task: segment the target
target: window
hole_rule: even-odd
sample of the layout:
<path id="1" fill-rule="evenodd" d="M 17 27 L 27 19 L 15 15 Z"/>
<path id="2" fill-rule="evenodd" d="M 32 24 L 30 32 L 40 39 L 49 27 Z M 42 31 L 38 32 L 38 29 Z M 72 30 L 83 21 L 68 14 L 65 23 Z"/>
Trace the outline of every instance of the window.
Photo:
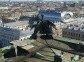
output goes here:
<path id="1" fill-rule="evenodd" d="M 71 37 L 73 34 L 74 33 L 71 33 Z"/>
<path id="2" fill-rule="evenodd" d="M 78 36 L 77 32 L 76 34 L 76 38 Z"/>
<path id="3" fill-rule="evenodd" d="M 79 36 L 80 38 L 80 33 Z"/>
<path id="4" fill-rule="evenodd" d="M 68 32 L 68 35 L 70 35 L 70 32 Z"/>

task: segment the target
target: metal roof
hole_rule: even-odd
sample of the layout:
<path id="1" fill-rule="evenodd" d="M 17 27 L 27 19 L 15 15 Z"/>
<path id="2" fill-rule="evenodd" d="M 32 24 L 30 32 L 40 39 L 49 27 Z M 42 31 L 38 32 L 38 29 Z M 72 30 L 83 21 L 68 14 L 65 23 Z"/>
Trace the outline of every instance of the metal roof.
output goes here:
<path id="1" fill-rule="evenodd" d="M 28 25 L 28 21 L 15 21 L 17 22 L 5 23 L 4 26 L 9 27 L 15 27 L 24 25 Z"/>
<path id="2" fill-rule="evenodd" d="M 39 14 L 41 14 L 45 16 L 51 17 L 60 18 L 61 17 L 61 13 L 54 11 L 48 10 L 50 11 L 46 10 L 48 11 L 42 10 L 44 11 L 39 11 Z"/>
<path id="3" fill-rule="evenodd" d="M 67 42 L 76 44 L 80 44 L 84 45 L 84 41 L 72 39 L 63 37 L 56 37 L 57 40 L 61 40 L 63 42 Z"/>

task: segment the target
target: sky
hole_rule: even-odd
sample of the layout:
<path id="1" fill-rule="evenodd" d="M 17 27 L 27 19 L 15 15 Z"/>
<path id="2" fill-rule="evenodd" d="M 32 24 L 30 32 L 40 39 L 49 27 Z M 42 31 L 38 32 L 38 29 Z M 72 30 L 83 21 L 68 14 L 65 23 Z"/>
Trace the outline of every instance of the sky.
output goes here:
<path id="1" fill-rule="evenodd" d="M 55 1 L 84 1 L 84 0 L 52 0 Z M 13 1 L 37 1 L 35 0 L 10 0 Z M 1 1 L 10 1 L 8 0 L 0 0 Z M 51 0 L 43 0 L 46 1 L 53 1 Z"/>

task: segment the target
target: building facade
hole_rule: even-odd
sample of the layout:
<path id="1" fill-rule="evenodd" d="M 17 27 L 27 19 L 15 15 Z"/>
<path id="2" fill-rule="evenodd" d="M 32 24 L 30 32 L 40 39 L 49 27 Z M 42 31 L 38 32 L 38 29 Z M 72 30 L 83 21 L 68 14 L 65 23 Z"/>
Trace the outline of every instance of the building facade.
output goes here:
<path id="1" fill-rule="evenodd" d="M 12 40 L 16 40 L 19 39 L 20 31 L 18 30 L 8 28 L 2 27 L 0 27 L 0 47 L 3 47 L 9 45 L 9 44 Z"/>
<path id="2" fill-rule="evenodd" d="M 21 40 L 21 41 L 30 37 L 33 32 L 33 30 L 30 30 L 29 26 L 28 28 L 28 21 L 19 21 L 17 22 L 8 23 L 4 24 L 1 28 L 0 26 L 0 47 L 4 47 L 9 45 L 11 41 L 17 40 Z"/>
<path id="3" fill-rule="evenodd" d="M 6 23 L 2 26 L 8 28 L 16 29 L 21 31 L 22 29 L 22 31 L 27 29 L 28 27 L 28 21 L 15 21 L 17 22 Z"/>
<path id="4" fill-rule="evenodd" d="M 74 39 L 84 41 L 84 26 L 81 26 L 76 25 L 72 26 L 67 26 L 67 27 L 62 29 L 62 37 L 64 37 Z"/>

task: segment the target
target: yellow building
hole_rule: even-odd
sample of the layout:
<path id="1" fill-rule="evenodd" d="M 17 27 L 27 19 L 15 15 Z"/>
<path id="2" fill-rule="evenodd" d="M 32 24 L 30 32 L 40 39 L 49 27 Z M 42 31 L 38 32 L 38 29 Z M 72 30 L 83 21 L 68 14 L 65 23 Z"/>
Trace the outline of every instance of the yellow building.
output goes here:
<path id="1" fill-rule="evenodd" d="M 28 27 L 28 21 L 15 21 L 17 22 L 8 23 L 4 24 L 4 27 L 6 27 L 14 29 L 22 30 L 26 30 Z"/>

